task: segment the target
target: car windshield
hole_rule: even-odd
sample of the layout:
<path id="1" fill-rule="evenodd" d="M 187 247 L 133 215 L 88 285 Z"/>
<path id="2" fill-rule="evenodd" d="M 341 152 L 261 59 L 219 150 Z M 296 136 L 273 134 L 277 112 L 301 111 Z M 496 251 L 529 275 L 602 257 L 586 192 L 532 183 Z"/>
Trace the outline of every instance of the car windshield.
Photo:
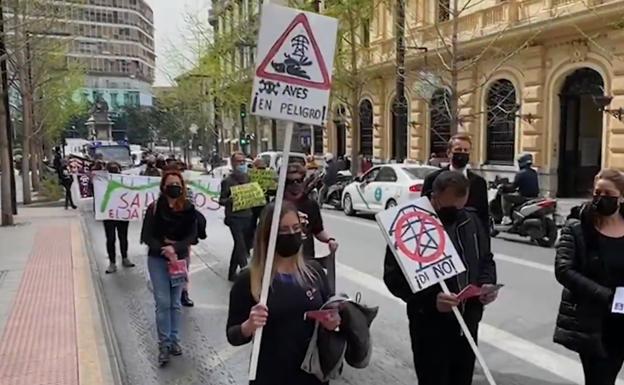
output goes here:
<path id="1" fill-rule="evenodd" d="M 111 161 L 115 161 L 121 164 L 127 164 L 131 163 L 131 156 L 128 148 L 123 146 L 104 146 L 95 148 L 95 155 L 101 155 L 102 159 L 107 162 Z"/>
<path id="2" fill-rule="evenodd" d="M 291 163 L 299 163 L 305 166 L 306 162 L 305 158 L 297 155 L 290 154 L 289 157 L 288 162 Z M 276 159 L 276 163 L 278 166 L 281 165 L 282 155 L 278 155 Z"/>
<path id="3" fill-rule="evenodd" d="M 412 179 L 425 179 L 428 175 L 436 170 L 435 168 L 423 167 L 402 167 L 403 171 Z"/>

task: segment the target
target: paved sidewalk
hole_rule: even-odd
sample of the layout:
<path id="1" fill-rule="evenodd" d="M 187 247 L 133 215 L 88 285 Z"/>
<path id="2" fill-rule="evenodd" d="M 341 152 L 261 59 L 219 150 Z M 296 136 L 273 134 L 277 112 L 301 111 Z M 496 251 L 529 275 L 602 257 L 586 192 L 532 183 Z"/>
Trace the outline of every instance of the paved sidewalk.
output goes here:
<path id="1" fill-rule="evenodd" d="M 114 383 L 105 342 L 103 324 L 93 283 L 91 270 L 85 248 L 80 216 L 77 211 L 66 211 L 61 208 L 47 207 L 21 207 L 14 227 L 0 228 L 0 329 L 0 385 L 106 385 Z"/>

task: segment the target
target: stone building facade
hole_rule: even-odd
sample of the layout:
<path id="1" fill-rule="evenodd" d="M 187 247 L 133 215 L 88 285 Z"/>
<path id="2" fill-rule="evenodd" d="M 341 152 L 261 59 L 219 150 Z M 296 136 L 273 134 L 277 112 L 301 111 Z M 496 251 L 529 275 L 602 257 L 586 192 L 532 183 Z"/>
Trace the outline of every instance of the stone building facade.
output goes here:
<path id="1" fill-rule="evenodd" d="M 460 123 L 456 129 L 472 137 L 474 149 L 471 164 L 491 180 L 495 175 L 510 176 L 516 170 L 514 161 L 520 153 L 532 153 L 541 178 L 541 187 L 547 193 L 564 197 L 586 196 L 594 174 L 602 167 L 624 168 L 624 114 L 619 109 L 624 106 L 624 1 L 530 0 L 501 1 L 485 0 L 461 14 L 456 24 L 459 44 L 457 78 Z M 326 151 L 351 153 L 351 135 L 356 135 L 357 151 L 383 161 L 396 159 L 398 153 L 406 154 L 411 161 L 427 162 L 435 152 L 439 158 L 445 156 L 445 144 L 452 132 L 444 107 L 448 99 L 443 80 L 436 89 L 436 77 L 446 77 L 435 70 L 443 65 L 440 61 L 446 47 L 440 44 L 444 37 L 448 47 L 454 21 L 442 14 L 444 0 L 406 0 L 406 44 L 414 46 L 407 50 L 406 77 L 407 116 L 402 118 L 393 113 L 396 73 L 395 63 L 394 10 L 379 5 L 370 24 L 370 41 L 362 64 L 369 78 L 360 103 L 360 131 L 352 133 L 347 119 L 336 119 L 341 106 L 333 105 L 334 115 L 323 134 Z"/>

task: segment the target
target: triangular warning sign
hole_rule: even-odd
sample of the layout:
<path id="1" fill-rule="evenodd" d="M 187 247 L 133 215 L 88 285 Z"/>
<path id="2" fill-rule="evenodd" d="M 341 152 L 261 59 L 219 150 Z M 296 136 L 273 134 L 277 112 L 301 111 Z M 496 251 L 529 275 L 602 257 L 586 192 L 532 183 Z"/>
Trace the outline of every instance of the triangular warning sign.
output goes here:
<path id="1" fill-rule="evenodd" d="M 256 76 L 271 80 L 284 82 L 305 87 L 327 90 L 331 87 L 329 75 L 323 57 L 310 26 L 309 22 L 305 14 L 302 13 L 296 16 L 281 36 L 276 41 L 258 67 L 256 71 Z"/>

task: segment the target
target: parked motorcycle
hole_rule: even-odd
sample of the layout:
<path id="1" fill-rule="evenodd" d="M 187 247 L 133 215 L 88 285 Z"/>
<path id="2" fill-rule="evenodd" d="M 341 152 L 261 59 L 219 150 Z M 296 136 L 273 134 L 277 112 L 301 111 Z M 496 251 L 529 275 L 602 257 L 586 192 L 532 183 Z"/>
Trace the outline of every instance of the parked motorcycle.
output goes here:
<path id="1" fill-rule="evenodd" d="M 352 173 L 348 170 L 338 171 L 337 180 L 335 184 L 329 187 L 325 194 L 319 194 L 318 200 L 319 206 L 323 207 L 324 204 L 328 204 L 332 206 L 337 210 L 342 210 L 342 194 L 345 187 L 353 181 Z"/>
<path id="2" fill-rule="evenodd" d="M 490 192 L 494 192 L 494 198 L 489 202 L 490 220 L 490 232 L 492 237 L 496 237 L 501 232 L 520 235 L 521 236 L 528 237 L 542 247 L 550 247 L 554 246 L 557 236 L 557 228 L 555 220 L 557 201 L 549 198 L 535 198 L 513 207 L 511 217 L 512 222 L 508 225 L 503 225 L 502 220 L 504 216 L 502 209 L 502 199 L 505 192 L 505 187 L 509 185 L 509 180 L 506 178 L 500 178 L 497 176 L 495 180 L 489 183 Z"/>

